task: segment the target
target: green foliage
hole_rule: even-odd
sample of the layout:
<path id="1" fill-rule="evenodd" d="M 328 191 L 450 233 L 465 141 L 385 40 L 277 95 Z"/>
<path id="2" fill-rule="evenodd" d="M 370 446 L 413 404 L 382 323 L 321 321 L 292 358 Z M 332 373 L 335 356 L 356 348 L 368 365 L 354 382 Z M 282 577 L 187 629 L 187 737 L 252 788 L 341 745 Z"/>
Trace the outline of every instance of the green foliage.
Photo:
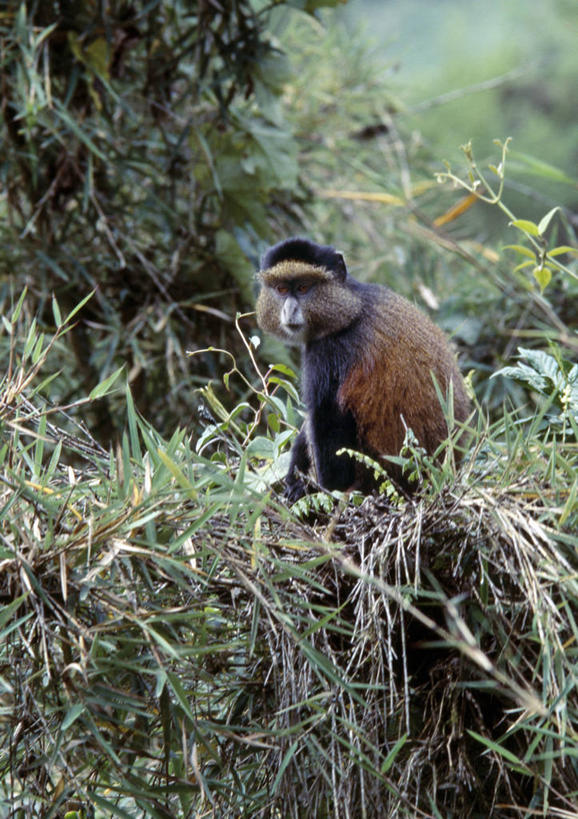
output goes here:
<path id="1" fill-rule="evenodd" d="M 384 464 L 381 463 L 367 455 L 347 448 L 344 448 L 336 454 L 347 454 L 354 460 L 371 470 L 374 479 L 377 483 L 379 493 L 385 495 L 391 500 L 399 502 L 400 497 L 390 479 Z M 408 462 L 404 457 L 399 459 L 395 458 L 393 461 L 403 467 L 407 466 Z M 407 443 L 407 439 L 412 432 L 408 430 L 405 443 Z M 407 452 L 404 444 L 404 450 L 402 454 L 406 456 Z"/>
<path id="2" fill-rule="evenodd" d="M 469 166 L 467 181 L 453 174 L 450 164 L 446 163 L 447 172 L 437 174 L 438 181 L 442 183 L 448 181 L 464 189 L 481 201 L 489 205 L 496 206 L 511 219 L 509 224 L 519 230 L 529 242 L 530 248 L 518 245 L 508 245 L 504 248 L 512 250 L 525 259 L 513 269 L 516 272 L 531 266 L 533 275 L 542 293 L 550 282 L 553 271 L 563 272 L 578 281 L 578 275 L 570 268 L 560 263 L 558 257 L 565 254 L 578 255 L 578 249 L 565 245 L 548 248 L 545 236 L 555 215 L 561 213 L 561 208 L 557 206 L 548 211 L 537 224 L 530 220 L 516 218 L 503 201 L 504 185 L 506 178 L 506 159 L 509 147 L 509 139 L 503 143 L 495 141 L 501 152 L 501 160 L 498 166 L 490 164 L 489 171 L 499 180 L 497 189 L 493 188 L 486 175 L 479 167 L 474 157 L 471 142 L 461 147 Z"/>
<path id="3" fill-rule="evenodd" d="M 12 725 L 2 744 L 1 802 L 32 815 L 53 811 L 79 815 L 91 809 L 110 815 L 185 815 L 194 802 L 215 801 L 212 791 L 235 789 L 234 778 L 220 784 L 204 768 L 218 759 L 220 745 L 243 712 L 243 686 L 253 675 L 249 634 L 239 635 L 234 612 L 225 612 L 213 582 L 220 560 L 209 532 L 233 525 L 227 518 L 252 498 L 254 506 L 246 533 L 251 540 L 265 501 L 250 488 L 248 457 L 233 476 L 216 453 L 209 459 L 195 455 L 181 430 L 165 441 L 137 414 L 129 392 L 126 401 L 126 430 L 116 456 L 110 456 L 82 427 L 69 434 L 57 425 L 68 421 L 62 408 L 48 406 L 42 398 L 41 370 L 61 335 L 69 329 L 72 315 L 61 321 L 54 336 L 47 341 L 34 325 L 22 326 L 22 299 L 4 328 L 10 333 L 14 365 L 3 385 L 0 417 L 4 444 L 1 454 L 3 544 L 0 549 L 3 591 L 21 589 L 0 614 L 0 654 L 2 666 L 2 720 Z M 233 684 L 219 712 L 211 700 L 220 676 Z M 194 578 L 201 578 L 206 591 L 193 598 Z M 113 385 L 103 384 L 88 401 L 100 399 Z M 239 794 L 230 801 L 239 807 L 255 797 Z M 186 785 L 187 771 L 199 771 L 196 784 Z M 30 646 L 26 656 L 20 654 L 21 638 Z M 167 785 L 159 789 L 157 780 L 161 771 Z M 18 728 L 30 719 L 30 728 L 23 732 Z"/>
<path id="4" fill-rule="evenodd" d="M 232 388 L 231 379 L 235 377 L 241 382 L 252 399 L 252 404 L 247 400 L 238 402 L 230 412 L 217 396 L 211 384 L 199 391 L 204 403 L 205 428 L 196 441 L 195 450 L 200 456 L 209 453 L 212 462 L 227 470 L 232 469 L 231 456 L 235 465 L 241 464 L 244 480 L 256 491 L 268 491 L 272 485 L 279 482 L 286 473 L 289 460 L 287 448 L 295 434 L 295 426 L 301 423 L 302 415 L 298 408 L 299 398 L 295 385 L 296 373 L 290 368 L 282 364 L 270 365 L 263 374 L 257 364 L 254 353 L 259 341 L 258 337 L 247 338 L 243 335 L 239 321 L 245 316 L 238 316 L 236 325 L 249 356 L 259 386 L 255 387 L 238 365 L 234 356 L 226 351 L 213 348 L 196 351 L 195 355 L 208 353 L 224 355 L 231 360 L 233 367 L 223 374 L 223 382 L 228 392 Z"/>
<path id="5" fill-rule="evenodd" d="M 561 359 L 559 349 L 556 357 L 539 350 L 534 350 L 519 348 L 519 358 L 527 360 L 528 364 L 520 363 L 513 367 L 504 367 L 493 376 L 504 376 L 521 381 L 548 401 L 548 419 L 551 423 L 555 420 L 564 425 L 569 421 L 578 422 L 578 364 L 572 364 Z"/>
<path id="6" fill-rule="evenodd" d="M 71 351 L 61 364 L 70 374 L 68 389 L 72 397 L 87 393 L 124 362 L 138 407 L 161 424 L 182 416 L 194 402 L 193 389 L 209 377 L 203 359 L 197 358 L 193 375 L 184 353 L 185 346 L 201 346 L 207 337 L 232 338 L 230 315 L 253 300 L 253 275 L 260 243 L 271 236 L 271 224 L 287 225 L 300 194 L 296 142 L 279 101 L 291 71 L 287 59 L 270 38 L 271 15 L 299 5 L 311 13 L 332 1 L 265 5 L 244 0 L 236 4 L 188 3 L 107 4 L 104 10 L 97 3 L 9 3 L 1 15 L 3 98 L 0 159 L 3 181 L 0 202 L 0 297 L 5 303 L 28 283 L 39 307 L 46 308 L 55 289 L 68 310 L 92 290 L 98 294 L 84 307 L 70 333 Z M 114 402 L 102 402 L 87 420 L 96 435 L 107 442 L 118 427 Z M 38 320 L 50 330 L 50 310 L 38 310 Z"/>
<path id="7" fill-rule="evenodd" d="M 472 26 L 472 7 L 457 0 L 448 0 L 442 7 L 427 0 L 407 0 L 403 3 L 385 4 L 377 0 L 351 0 L 342 13 L 351 22 L 362 15 L 368 21 L 366 36 L 373 39 L 382 59 L 397 70 L 392 79 L 402 86 L 408 126 L 436 157 L 459 158 L 458 144 L 472 137 L 481 153 L 497 134 L 510 134 L 514 139 L 506 197 L 510 208 L 538 222 L 538 214 L 555 203 L 564 204 L 570 212 L 575 202 L 576 170 L 574 151 L 576 136 L 572 100 L 576 77 L 573 34 L 578 24 L 578 5 L 567 0 L 548 0 L 540 4 L 530 4 L 522 0 L 489 0 Z M 468 231 L 480 237 L 490 235 L 493 244 L 503 232 L 495 213 L 478 207 L 467 222 Z"/>
<path id="8" fill-rule="evenodd" d="M 183 816 L 209 811 L 221 816 L 329 816 L 335 803 L 355 816 L 378 809 L 385 816 L 414 816 L 433 807 L 442 815 L 507 817 L 496 800 L 550 816 L 550 808 L 569 809 L 578 792 L 573 759 L 577 751 L 572 725 L 578 718 L 574 665 L 576 589 L 572 567 L 578 517 L 576 444 L 566 434 L 553 437 L 540 416 L 524 426 L 507 414 L 493 429 L 473 431 L 472 453 L 459 476 L 448 480 L 451 459 L 439 467 L 425 460 L 409 435 L 406 456 L 431 483 L 417 499 L 334 498 L 310 525 L 277 502 L 271 464 L 286 447 L 298 417 L 293 373 L 284 366 L 246 372 L 234 358 L 225 379 L 231 391 L 224 403 L 207 387 L 203 398 L 213 417 L 195 445 L 183 429 L 165 439 L 136 410 L 129 390 L 124 399 L 125 430 L 116 452 L 107 452 L 81 427 L 70 428 L 69 408 L 47 404 L 41 386 L 59 342 L 78 313 L 63 317 L 55 301 L 56 333 L 46 337 L 28 317 L 23 296 L 4 325 L 14 364 L 3 385 L 1 413 L 0 510 L 3 607 L 0 611 L 0 719 L 8 729 L 0 734 L 0 803 L 30 815 Z M 534 354 L 528 384 L 548 396 L 561 393 L 564 367 Z M 235 404 L 232 389 L 234 380 L 244 382 L 248 398 Z M 253 356 L 255 342 L 242 338 Z"/>

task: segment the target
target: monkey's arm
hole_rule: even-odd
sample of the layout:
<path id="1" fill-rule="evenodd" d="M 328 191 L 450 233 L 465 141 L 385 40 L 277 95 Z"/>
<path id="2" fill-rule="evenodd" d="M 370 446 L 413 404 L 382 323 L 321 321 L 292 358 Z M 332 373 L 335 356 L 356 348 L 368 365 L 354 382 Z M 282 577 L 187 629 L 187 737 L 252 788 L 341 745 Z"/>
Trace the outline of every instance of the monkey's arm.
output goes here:
<path id="1" fill-rule="evenodd" d="M 285 486 L 284 495 L 292 504 L 305 495 L 306 491 L 304 482 L 297 473 L 298 472 L 305 474 L 309 471 L 311 464 L 305 426 L 303 426 L 297 436 L 292 446 L 289 469 L 285 481 Z"/>
<path id="2" fill-rule="evenodd" d="M 351 412 L 342 412 L 335 403 L 323 402 L 312 411 L 311 416 L 313 451 L 318 481 L 325 489 L 345 491 L 351 488 L 355 482 L 356 474 L 355 463 L 351 457 L 345 454 L 337 455 L 337 451 L 343 448 L 358 449 L 357 430 L 354 418 Z"/>

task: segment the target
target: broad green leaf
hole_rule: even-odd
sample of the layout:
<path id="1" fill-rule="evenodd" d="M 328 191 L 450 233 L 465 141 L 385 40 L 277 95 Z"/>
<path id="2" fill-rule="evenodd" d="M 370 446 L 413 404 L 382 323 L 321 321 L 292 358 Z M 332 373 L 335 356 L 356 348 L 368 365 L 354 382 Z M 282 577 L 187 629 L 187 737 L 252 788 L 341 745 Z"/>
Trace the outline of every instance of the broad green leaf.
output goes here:
<path id="1" fill-rule="evenodd" d="M 278 415 L 272 413 L 268 415 L 267 419 L 267 423 L 269 427 L 274 433 L 278 433 L 280 430 L 280 421 Z"/>
<path id="2" fill-rule="evenodd" d="M 559 365 L 554 356 L 539 349 L 534 349 L 518 347 L 519 358 L 524 358 L 534 369 L 538 373 L 552 380 L 553 382 L 557 380 L 561 372 Z"/>
<path id="3" fill-rule="evenodd" d="M 272 375 L 269 379 L 269 384 L 279 384 L 297 403 L 299 400 L 299 395 L 297 390 L 293 384 L 285 379 L 278 378 Z"/>
<path id="4" fill-rule="evenodd" d="M 518 219 L 519 220 L 514 220 L 509 223 L 510 225 L 515 227 L 532 236 L 539 236 L 540 232 L 538 226 L 533 222 L 528 220 Z"/>
<path id="5" fill-rule="evenodd" d="M 246 448 L 247 454 L 252 457 L 264 459 L 272 459 L 274 456 L 274 443 L 269 439 L 262 436 L 259 436 L 250 441 Z M 271 417 L 276 418 L 276 415 Z"/>
<path id="6" fill-rule="evenodd" d="M 293 72 L 292 71 L 291 63 L 287 56 L 280 51 L 266 53 L 259 61 L 255 71 L 255 77 L 257 78 L 277 95 L 280 95 L 291 78 Z"/>
<path id="7" fill-rule="evenodd" d="M 503 250 L 509 249 L 513 250 L 518 253 L 522 255 L 526 256 L 536 261 L 536 255 L 533 251 L 526 247 L 521 245 L 513 244 L 515 245 L 508 245 L 504 246 Z"/>
<path id="8" fill-rule="evenodd" d="M 280 398 L 274 395 L 266 396 L 266 403 L 271 406 L 278 415 L 283 418 L 285 417 L 285 413 L 286 407 L 285 402 Z"/>
<path id="9" fill-rule="evenodd" d="M 279 363 L 277 363 L 271 366 L 271 370 L 279 372 L 287 376 L 292 379 L 297 379 L 297 375 L 295 371 L 290 367 Z"/>
<path id="10" fill-rule="evenodd" d="M 105 79 L 110 79 L 109 74 L 109 49 L 106 37 L 98 37 L 84 48 L 85 62 L 96 74 Z"/>
<path id="11" fill-rule="evenodd" d="M 558 246 L 548 251 L 547 255 L 552 257 L 568 253 L 569 254 L 578 255 L 578 248 L 569 246 Z"/>

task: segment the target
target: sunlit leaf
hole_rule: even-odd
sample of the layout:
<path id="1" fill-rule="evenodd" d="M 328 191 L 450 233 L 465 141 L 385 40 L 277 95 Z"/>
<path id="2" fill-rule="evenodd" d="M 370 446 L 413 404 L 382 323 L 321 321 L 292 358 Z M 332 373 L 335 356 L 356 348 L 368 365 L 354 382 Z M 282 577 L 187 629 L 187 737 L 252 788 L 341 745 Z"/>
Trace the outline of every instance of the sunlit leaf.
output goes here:
<path id="1" fill-rule="evenodd" d="M 528 220 L 518 219 L 510 222 L 509 224 L 528 234 L 532 236 L 539 236 L 540 232 L 537 224 Z"/>
<path id="2" fill-rule="evenodd" d="M 526 256 L 534 260 L 536 259 L 536 254 L 530 249 L 524 246 L 520 245 L 505 245 L 503 249 L 508 249 L 513 250 L 518 253 L 522 255 Z"/>
<path id="3" fill-rule="evenodd" d="M 553 257 L 564 254 L 569 254 L 578 255 L 578 248 L 570 246 L 558 246 L 548 251 L 547 255 Z"/>
<path id="4" fill-rule="evenodd" d="M 545 233 L 554 215 L 560 210 L 559 205 L 550 210 L 540 221 L 538 225 L 538 230 L 541 235 Z"/>
<path id="5" fill-rule="evenodd" d="M 552 270 L 548 266 L 544 265 L 535 267 L 533 271 L 533 275 L 539 286 L 542 293 L 550 282 L 552 277 Z"/>

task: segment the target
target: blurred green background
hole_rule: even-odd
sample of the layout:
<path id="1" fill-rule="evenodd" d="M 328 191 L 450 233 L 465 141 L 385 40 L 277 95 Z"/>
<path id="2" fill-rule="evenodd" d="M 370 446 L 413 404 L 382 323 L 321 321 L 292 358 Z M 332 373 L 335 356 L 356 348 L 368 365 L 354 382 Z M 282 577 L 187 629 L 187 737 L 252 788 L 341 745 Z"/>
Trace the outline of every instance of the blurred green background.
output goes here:
<path id="1" fill-rule="evenodd" d="M 458 156 L 458 145 L 473 138 L 484 152 L 495 136 L 513 136 L 513 150 L 555 165 L 574 178 L 578 164 L 578 123 L 576 113 L 576 88 L 578 69 L 575 43 L 578 30 L 578 5 L 570 0 L 545 0 L 539 3 L 510 0 L 506 3 L 495 0 L 439 0 L 433 3 L 426 0 L 391 1 L 351 0 L 339 14 L 349 27 L 360 26 L 391 73 L 392 81 L 403 97 L 411 125 L 417 129 L 436 155 L 452 160 Z M 560 191 L 568 203 L 577 201 L 575 192 Z"/>

